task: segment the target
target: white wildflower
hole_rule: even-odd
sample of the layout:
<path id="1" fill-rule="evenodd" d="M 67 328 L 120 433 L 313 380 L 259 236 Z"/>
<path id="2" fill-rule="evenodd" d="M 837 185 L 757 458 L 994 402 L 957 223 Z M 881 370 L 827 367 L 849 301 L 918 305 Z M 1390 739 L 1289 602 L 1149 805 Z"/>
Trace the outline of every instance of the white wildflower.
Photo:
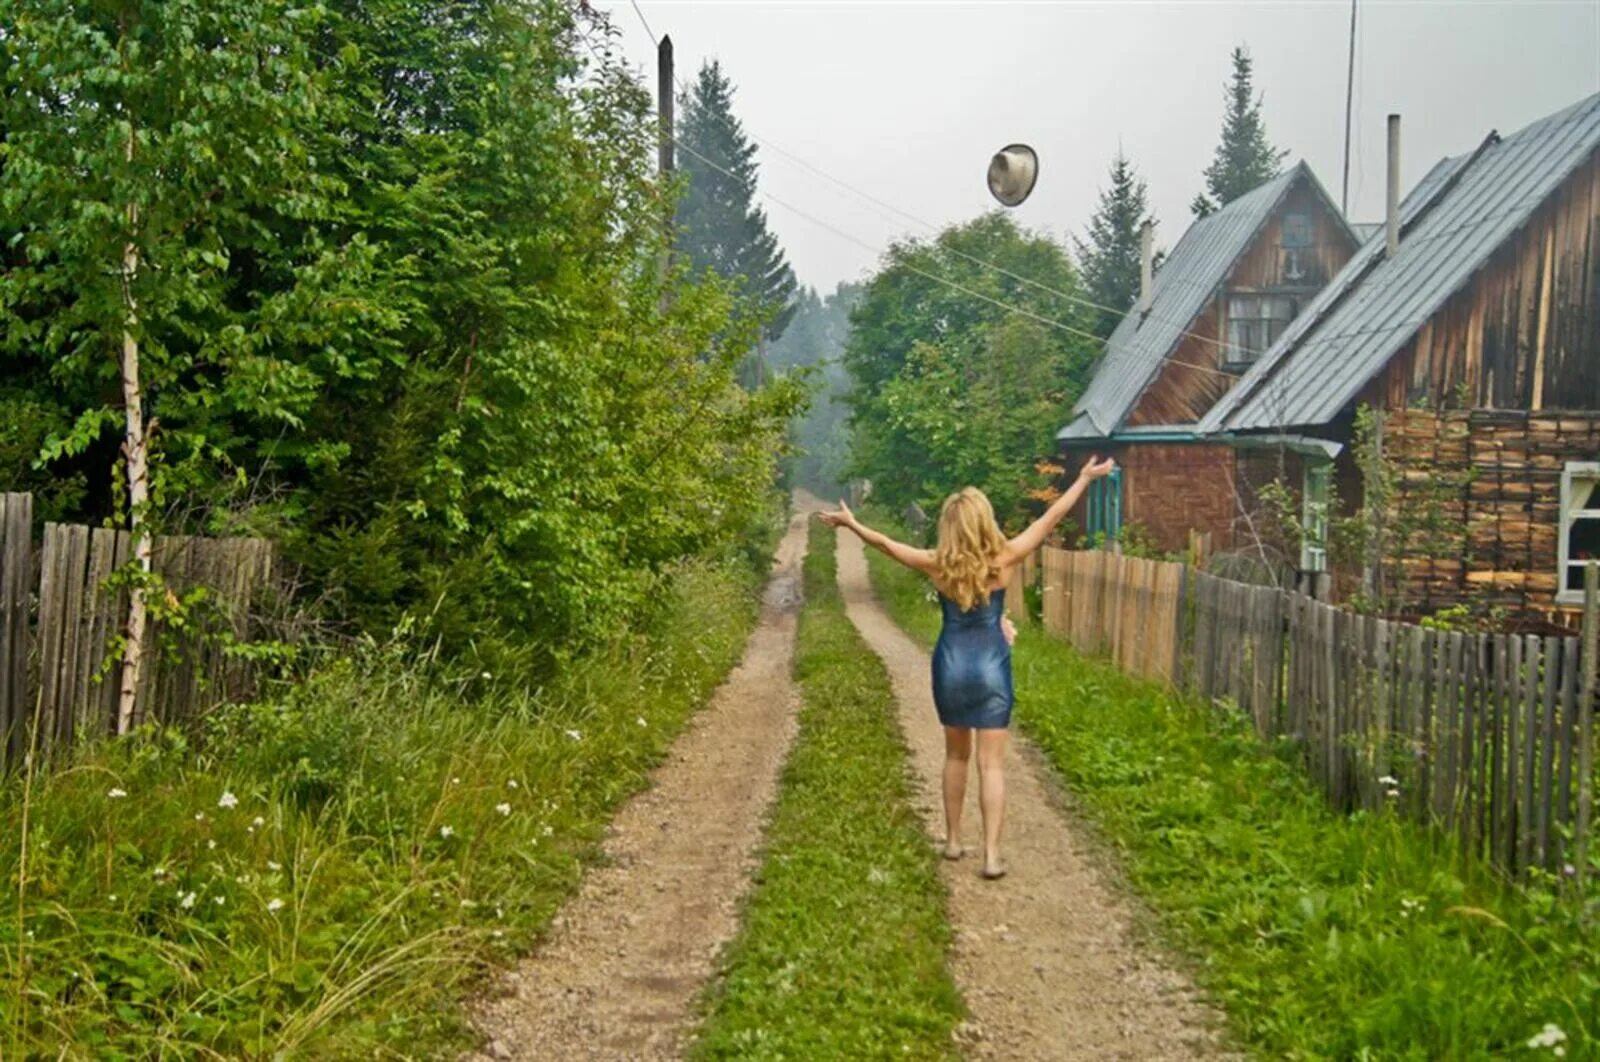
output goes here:
<path id="1" fill-rule="evenodd" d="M 575 729 L 569 729 L 564 732 L 568 738 L 574 741 L 579 741 L 583 738 L 581 732 Z"/>
<path id="2" fill-rule="evenodd" d="M 153 876 L 158 880 L 164 878 L 168 873 L 167 869 L 162 866 L 157 866 L 153 872 Z"/>
<path id="3" fill-rule="evenodd" d="M 273 861 L 268 861 L 267 865 L 270 871 L 278 871 L 282 869 L 282 867 L 280 863 Z"/>
<path id="4" fill-rule="evenodd" d="M 543 828 L 542 832 L 544 836 L 548 837 L 553 835 L 553 827 L 547 824 Z"/>
<path id="5" fill-rule="evenodd" d="M 219 906 L 224 905 L 225 901 L 225 897 L 219 894 L 214 899 L 215 904 Z"/>
<path id="6" fill-rule="evenodd" d="M 463 909 L 474 909 L 477 905 L 475 901 L 468 899 L 463 899 L 459 902 L 459 906 Z"/>
<path id="7" fill-rule="evenodd" d="M 204 813 L 196 813 L 193 819 L 197 822 L 202 822 L 206 819 Z"/>
<path id="8" fill-rule="evenodd" d="M 268 912 L 276 912 L 284 907 L 284 901 L 275 897 L 268 901 L 266 908 Z"/>
<path id="9" fill-rule="evenodd" d="M 1386 774 L 1378 779 L 1379 784 L 1386 787 L 1398 787 L 1400 783 L 1398 779 L 1391 775 Z"/>
<path id="10" fill-rule="evenodd" d="M 1564 1031 L 1553 1023 L 1546 1023 L 1541 1030 L 1527 1041 L 1527 1047 L 1534 1050 L 1549 1048 L 1558 1055 L 1564 1055 L 1565 1051 L 1561 1045 L 1566 1041 L 1567 1037 Z"/>
<path id="11" fill-rule="evenodd" d="M 225 809 L 232 809 L 237 807 L 239 802 L 237 797 L 230 791 L 224 791 L 221 796 L 218 802 L 219 807 Z"/>
<path id="12" fill-rule="evenodd" d="M 111 799 L 121 799 L 127 797 L 127 792 L 123 789 L 119 787 L 114 787 L 107 791 L 106 796 Z"/>
<path id="13" fill-rule="evenodd" d="M 495 806 L 495 811 L 503 816 L 509 816 L 513 807 L 508 803 L 501 803 Z"/>
<path id="14" fill-rule="evenodd" d="M 192 891 L 186 893 L 180 898 L 179 903 L 180 907 L 187 909 L 191 909 L 195 906 L 196 894 Z"/>
<path id="15" fill-rule="evenodd" d="M 494 930 L 491 935 L 493 939 L 497 940 L 502 939 L 504 935 L 503 931 L 499 930 Z"/>
<path id="16" fill-rule="evenodd" d="M 641 716 L 637 718 L 637 722 L 638 726 L 643 727 L 647 727 L 647 720 Z"/>
<path id="17" fill-rule="evenodd" d="M 484 680 L 489 680 L 493 677 L 489 671 L 482 671 L 480 677 Z"/>
<path id="18" fill-rule="evenodd" d="M 514 790 L 519 788 L 519 783 L 514 779 L 509 779 L 506 784 L 508 788 Z"/>
<path id="19" fill-rule="evenodd" d="M 440 836 L 447 839 L 453 836 L 455 832 L 451 826 L 447 825 L 440 826 Z"/>
<path id="20" fill-rule="evenodd" d="M 108 898 L 108 902 L 113 903 L 117 903 L 119 898 L 117 894 L 111 894 Z"/>
<path id="21" fill-rule="evenodd" d="M 208 850 L 215 850 L 217 847 L 217 842 L 213 839 L 208 839 L 207 844 Z"/>
<path id="22" fill-rule="evenodd" d="M 453 777 L 449 780 L 451 785 L 460 785 L 461 781 L 460 777 Z"/>
<path id="23" fill-rule="evenodd" d="M 265 825 L 265 818 L 258 816 L 252 820 L 251 827 L 253 829 L 263 828 Z"/>
<path id="24" fill-rule="evenodd" d="M 1388 799 L 1398 799 L 1400 795 L 1400 790 L 1397 788 L 1390 788 L 1385 791 L 1385 797 Z"/>

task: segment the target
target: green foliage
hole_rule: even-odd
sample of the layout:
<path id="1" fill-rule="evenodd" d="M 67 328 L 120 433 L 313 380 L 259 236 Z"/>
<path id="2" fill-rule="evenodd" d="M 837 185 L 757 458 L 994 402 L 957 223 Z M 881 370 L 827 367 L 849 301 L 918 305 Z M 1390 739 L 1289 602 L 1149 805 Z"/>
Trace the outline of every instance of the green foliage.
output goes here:
<path id="1" fill-rule="evenodd" d="M 796 673 L 804 695 L 799 734 L 786 766 L 756 891 L 748 904 L 743 931 L 730 950 L 721 982 L 708 1001 L 710 1013 L 694 1052 L 698 1058 L 777 1059 L 810 1058 L 954 1058 L 951 1035 L 963 1008 L 944 964 L 951 940 L 935 856 L 913 807 L 893 695 L 887 673 L 847 618 L 835 581 L 834 533 L 814 522 L 805 567 L 805 607 L 798 632 Z"/>
<path id="2" fill-rule="evenodd" d="M 1103 339 L 1108 338 L 1138 297 L 1141 279 L 1141 226 L 1147 222 L 1154 224 L 1155 219 L 1148 211 L 1146 182 L 1138 176 L 1131 162 L 1119 150 L 1109 169 L 1110 186 L 1101 191 L 1098 205 L 1089 222 L 1087 241 L 1074 240 L 1088 298 L 1100 307 L 1096 312 L 1094 331 Z"/>
<path id="3" fill-rule="evenodd" d="M 755 617 L 753 576 L 746 569 L 695 565 L 653 590 L 658 603 L 631 634 L 537 692 L 510 678 L 433 664 L 412 633 L 329 662 L 304 683 L 217 716 L 197 741 L 176 730 L 145 734 L 81 752 L 69 769 L 40 775 L 31 796 L 27 890 L 18 924 L 18 828 L 0 843 L 0 935 L 0 1041 L 8 1057 L 198 1057 L 253 1058 L 453 1057 L 471 1041 L 458 1004 L 485 967 L 509 963 L 533 944 L 598 852 L 604 824 L 738 658 Z M 24 786 L 14 777 L 0 791 L 5 822 L 20 823 Z"/>
<path id="4" fill-rule="evenodd" d="M 755 148 L 732 109 L 734 87 L 717 61 L 703 63 L 693 88 L 680 94 L 677 142 L 681 150 L 677 163 L 688 179 L 686 192 L 677 210 L 678 249 L 688 256 L 695 271 L 710 270 L 726 281 L 736 283 L 743 300 L 769 340 L 778 337 L 785 329 L 796 309 L 797 281 L 768 224 L 763 210 L 755 203 L 758 171 Z"/>
<path id="5" fill-rule="evenodd" d="M 1278 175 L 1287 152 L 1275 148 L 1268 139 L 1261 113 L 1261 99 L 1253 90 L 1252 59 L 1245 48 L 1236 46 L 1231 55 L 1233 69 L 1231 81 L 1225 92 L 1226 108 L 1221 136 L 1214 159 L 1204 172 L 1207 191 L 1197 196 L 1191 207 L 1197 218 L 1203 218 Z"/>
<path id="6" fill-rule="evenodd" d="M 774 371 L 807 372 L 806 380 L 814 395 L 803 416 L 791 424 L 790 439 L 793 450 L 786 463 L 790 481 L 827 497 L 838 496 L 845 481 L 849 451 L 848 398 L 851 382 L 841 358 L 849 331 L 849 313 L 861 296 L 862 286 L 843 282 L 824 300 L 811 289 L 802 290 L 795 316 L 771 349 L 769 361 Z"/>
<path id="7" fill-rule="evenodd" d="M 853 313 L 845 360 L 854 378 L 852 472 L 873 480 L 875 496 L 897 512 L 914 501 L 933 512 L 948 493 L 970 483 L 988 492 L 1001 519 L 1013 524 L 1023 517 L 1035 459 L 1053 451 L 1053 438 L 1087 379 L 1095 349 L 1084 338 L 1093 322 L 1086 310 L 1051 291 L 1075 297 L 1079 289 L 1075 270 L 1061 246 L 1020 229 L 1005 215 L 990 214 L 944 231 L 931 243 L 911 242 L 894 246 Z M 1024 312 L 1012 312 L 930 278 L 931 274 Z M 1035 283 L 1030 285 L 971 261 L 992 262 Z M 1038 318 L 1066 325 L 1074 333 L 1043 323 Z"/>
<path id="8" fill-rule="evenodd" d="M 415 614 L 454 650 L 535 643 L 544 658 L 606 639 L 642 604 L 654 574 L 688 553 L 729 551 L 765 507 L 782 431 L 802 397 L 792 383 L 746 395 L 735 378 L 755 324 L 736 322 L 734 293 L 713 279 L 660 278 L 663 197 L 652 172 L 656 135 L 648 94 L 617 61 L 580 59 L 580 35 L 608 31 L 561 0 L 495 0 L 475 6 L 405 0 L 305 8 L 289 0 L 64 5 L 28 0 L 0 42 L 0 241 L 8 278 L 0 294 L 0 367 L 41 426 L 0 435 L 0 457 L 44 434 L 38 474 L 85 486 L 53 503 L 60 513 L 96 519 L 119 512 L 117 357 L 128 316 L 118 264 L 130 242 L 144 263 L 130 286 L 154 440 L 153 502 L 162 530 L 263 534 L 281 541 L 339 614 L 375 631 Z"/>
<path id="9" fill-rule="evenodd" d="M 1296 1059 L 1537 1057 L 1528 1044 L 1549 1023 L 1564 1033 L 1566 1058 L 1600 1058 L 1600 931 L 1594 897 L 1559 899 L 1552 881 L 1513 891 L 1478 869 L 1461 866 L 1453 843 L 1388 813 L 1341 815 L 1308 783 L 1294 747 L 1266 748 L 1240 713 L 1195 704 L 1027 630 L 1016 645 L 1018 719 L 1061 774 L 1077 802 L 1121 855 L 1132 885 L 1154 911 L 1163 934 L 1194 959 L 1198 978 L 1223 1007 L 1238 1038 L 1263 1057 Z M 939 614 L 926 603 L 914 576 L 888 563 L 872 566 L 873 582 L 897 619 L 926 643 L 936 633 Z"/>

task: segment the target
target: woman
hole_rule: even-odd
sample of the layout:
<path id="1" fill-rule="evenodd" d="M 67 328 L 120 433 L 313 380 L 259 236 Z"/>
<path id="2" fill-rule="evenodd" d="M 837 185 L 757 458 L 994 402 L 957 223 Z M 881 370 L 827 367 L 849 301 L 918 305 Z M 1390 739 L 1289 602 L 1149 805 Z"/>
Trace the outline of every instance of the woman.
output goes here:
<path id="1" fill-rule="evenodd" d="M 1114 469 L 1114 461 L 1090 459 L 1073 485 L 1021 534 L 1008 541 L 1001 532 L 986 495 L 970 486 L 946 499 L 940 513 L 935 550 L 913 548 L 863 525 L 842 501 L 837 512 L 819 514 L 828 526 L 848 528 L 865 542 L 900 563 L 929 576 L 939 594 L 943 625 L 932 658 L 933 692 L 939 719 L 945 730 L 946 758 L 943 773 L 943 800 L 947 826 L 944 856 L 951 860 L 961 858 L 960 827 L 969 763 L 976 733 L 984 843 L 983 877 L 995 880 L 1005 875 L 999 851 L 1004 802 L 1003 760 L 1013 700 L 1009 622 L 1004 620 L 1004 588 L 1011 569 L 1040 547 L 1093 481 Z"/>

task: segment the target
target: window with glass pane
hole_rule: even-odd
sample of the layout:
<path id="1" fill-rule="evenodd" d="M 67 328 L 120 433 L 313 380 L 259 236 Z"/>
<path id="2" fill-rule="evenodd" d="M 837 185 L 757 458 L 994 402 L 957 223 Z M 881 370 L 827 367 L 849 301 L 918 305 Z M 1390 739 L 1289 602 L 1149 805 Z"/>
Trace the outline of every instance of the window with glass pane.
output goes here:
<path id="1" fill-rule="evenodd" d="M 1581 605 L 1583 599 L 1584 569 L 1589 560 L 1600 560 L 1600 485 L 1600 462 L 1574 462 L 1567 464 L 1563 472 L 1561 499 L 1560 558 L 1558 602 Z"/>
<path id="2" fill-rule="evenodd" d="M 1287 213 L 1283 218 L 1281 243 L 1284 248 L 1305 248 L 1311 246 L 1313 238 L 1311 219 L 1309 213 Z"/>
<path id="3" fill-rule="evenodd" d="M 1121 512 L 1121 482 L 1122 470 L 1118 468 L 1112 470 L 1108 475 L 1092 482 L 1089 489 L 1087 507 L 1087 533 L 1092 542 L 1101 535 L 1107 543 L 1118 537 L 1122 525 Z"/>
<path id="4" fill-rule="evenodd" d="M 1251 363 L 1277 340 L 1293 317 L 1295 309 L 1293 300 L 1290 296 L 1257 294 L 1235 294 L 1228 298 L 1227 307 L 1228 319 L 1227 326 L 1229 349 L 1224 352 L 1224 363 L 1231 366 Z"/>
<path id="5" fill-rule="evenodd" d="M 1307 464 L 1304 474 L 1301 569 L 1310 572 L 1322 572 L 1327 570 L 1327 556 L 1329 489 L 1331 467 L 1326 461 Z"/>

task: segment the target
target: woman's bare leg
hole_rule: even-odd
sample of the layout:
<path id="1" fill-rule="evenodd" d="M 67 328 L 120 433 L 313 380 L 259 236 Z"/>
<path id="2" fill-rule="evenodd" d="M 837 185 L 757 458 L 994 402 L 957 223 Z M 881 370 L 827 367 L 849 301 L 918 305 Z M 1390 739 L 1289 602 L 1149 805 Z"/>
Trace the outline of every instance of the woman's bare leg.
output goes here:
<path id="1" fill-rule="evenodd" d="M 943 797 L 947 826 L 945 852 L 946 858 L 958 858 L 961 854 L 960 829 L 967 779 L 969 774 L 973 731 L 966 728 L 944 727 L 946 755 L 943 773 Z"/>
<path id="2" fill-rule="evenodd" d="M 1008 731 L 1002 728 L 977 730 L 977 753 L 980 782 L 980 807 L 982 816 L 984 837 L 984 872 L 986 876 L 999 876 L 1003 871 L 999 853 L 1005 802 L 1004 760 Z"/>

